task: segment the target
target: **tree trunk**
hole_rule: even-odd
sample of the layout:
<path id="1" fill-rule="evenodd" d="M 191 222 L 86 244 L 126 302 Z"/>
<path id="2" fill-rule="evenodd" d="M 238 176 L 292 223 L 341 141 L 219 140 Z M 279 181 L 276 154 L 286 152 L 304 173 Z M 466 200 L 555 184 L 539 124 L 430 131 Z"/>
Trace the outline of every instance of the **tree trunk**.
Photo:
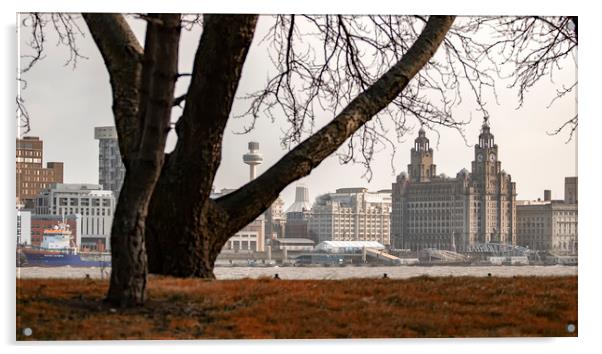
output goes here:
<path id="1" fill-rule="evenodd" d="M 242 68 L 253 37 L 257 19 L 257 15 L 209 15 L 204 18 L 203 31 L 195 57 L 191 82 L 187 94 L 183 115 L 178 121 L 176 128 L 178 139 L 175 149 L 167 158 L 151 200 L 146 236 L 150 272 L 181 277 L 193 276 L 213 279 L 213 264 L 222 247 L 214 242 L 227 220 L 226 215 L 221 213 L 210 198 L 212 184 L 221 159 L 221 145 L 224 131 L 242 72 Z"/>
<path id="2" fill-rule="evenodd" d="M 85 14 L 84 18 L 102 55 L 110 75 L 113 94 L 113 108 L 120 145 L 120 151 L 127 171 L 114 215 L 111 236 L 112 269 L 109 289 L 106 300 L 112 304 L 125 307 L 143 304 L 148 270 L 145 246 L 145 226 L 149 202 L 164 161 L 164 151 L 170 120 L 177 69 L 180 32 L 180 14 L 148 14 L 144 53 L 141 49 L 123 16 L 112 14 Z"/>
<path id="3" fill-rule="evenodd" d="M 152 177 L 153 165 L 141 166 L 135 162 L 130 164 L 126 174 L 117 205 L 111 231 L 111 245 L 112 267 L 109 292 L 106 299 L 113 304 L 125 307 L 143 304 L 147 275 L 147 260 L 144 242 L 145 223 L 149 196 L 155 182 Z"/>

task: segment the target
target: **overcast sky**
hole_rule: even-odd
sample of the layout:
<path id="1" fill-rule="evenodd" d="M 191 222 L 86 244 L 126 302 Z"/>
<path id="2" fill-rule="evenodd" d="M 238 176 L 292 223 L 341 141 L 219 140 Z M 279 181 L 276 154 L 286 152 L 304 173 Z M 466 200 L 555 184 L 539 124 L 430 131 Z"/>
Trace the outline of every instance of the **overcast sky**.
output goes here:
<path id="1" fill-rule="evenodd" d="M 108 76 L 102 60 L 84 24 L 81 25 L 87 37 L 77 41 L 81 51 L 88 59 L 79 61 L 76 70 L 64 64 L 69 55 L 67 49 L 55 46 L 56 36 L 48 29 L 45 58 L 23 77 L 29 83 L 22 93 L 31 117 L 31 131 L 26 135 L 37 136 L 44 140 L 44 162 L 61 161 L 65 162 L 64 183 L 98 183 L 98 143 L 94 138 L 94 127 L 114 125 L 111 109 L 111 93 Z M 566 145 L 566 136 L 549 136 L 546 132 L 552 131 L 577 112 L 574 96 L 558 101 L 547 109 L 557 87 L 574 79 L 576 72 L 574 65 L 566 65 L 555 78 L 555 85 L 543 79 L 526 97 L 524 106 L 517 111 L 516 91 L 506 88 L 507 83 L 501 81 L 498 86 L 499 106 L 491 96 L 488 105 L 492 130 L 499 148 L 499 158 L 503 167 L 517 184 L 518 199 L 534 199 L 543 197 L 543 189 L 552 189 L 552 198 L 561 199 L 564 193 L 564 177 L 577 175 L 576 139 Z M 363 178 L 364 168 L 358 165 L 340 165 L 336 156 L 331 156 L 308 176 L 300 181 L 309 187 L 311 200 L 321 193 L 332 192 L 337 188 L 363 186 L 371 190 L 390 189 L 396 175 L 407 169 L 412 145 L 418 129 L 418 122 L 412 122 L 415 129 L 398 144 L 393 170 L 390 163 L 390 150 L 381 151 L 373 162 L 372 168 L 374 173 L 371 182 Z M 280 146 L 285 119 L 278 120 L 274 123 L 266 117 L 260 117 L 253 131 L 245 135 L 234 134 L 250 121 L 243 119 L 231 119 L 227 125 L 223 148 L 223 158 L 215 183 L 216 189 L 240 187 L 248 181 L 248 167 L 242 163 L 242 156 L 247 150 L 248 141 L 259 141 L 265 164 L 258 166 L 258 175 L 288 152 Z M 437 134 L 426 130 L 434 148 L 437 171 L 453 177 L 462 168 L 470 169 L 470 163 L 474 158 L 473 146 L 476 142 L 483 117 L 468 103 L 453 110 L 457 119 L 464 120 L 472 115 L 472 122 L 465 129 L 469 147 L 456 131 L 440 128 L 440 142 L 436 146 Z M 271 65 L 266 55 L 265 46 L 258 46 L 261 31 L 265 29 L 268 19 L 261 17 L 256 37 L 247 58 L 237 96 L 243 96 L 264 84 Z M 200 34 L 199 29 L 189 32 L 183 30 L 180 51 L 180 72 L 189 72 Z M 293 202 L 295 182 L 281 193 L 287 207 Z M 140 21 L 132 21 L 134 30 L 143 44 L 144 24 Z M 22 31 L 19 43 L 23 54 L 27 52 L 28 33 Z M 179 80 L 177 93 L 185 92 L 187 81 Z M 234 112 L 239 112 L 246 106 L 239 100 L 234 103 Z M 167 150 L 172 149 L 176 136 L 170 135 Z M 328 117 L 317 117 L 318 126 L 325 124 Z"/>

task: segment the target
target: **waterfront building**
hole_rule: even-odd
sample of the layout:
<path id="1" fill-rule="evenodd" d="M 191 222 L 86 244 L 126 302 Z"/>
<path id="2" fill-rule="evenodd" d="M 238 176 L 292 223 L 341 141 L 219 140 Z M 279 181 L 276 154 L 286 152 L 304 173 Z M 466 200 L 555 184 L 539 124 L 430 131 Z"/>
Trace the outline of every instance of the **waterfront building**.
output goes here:
<path id="1" fill-rule="evenodd" d="M 47 188 L 42 190 L 36 199 L 35 204 L 35 214 L 40 215 L 56 215 L 61 216 L 66 215 L 77 214 L 81 215 L 81 223 L 78 227 L 77 231 L 81 238 L 81 243 L 77 243 L 79 247 L 97 250 L 99 247 L 105 250 L 110 249 L 110 238 L 112 222 L 116 203 L 116 201 L 112 191 L 103 189 L 102 186 L 94 184 L 52 184 Z"/>
<path id="2" fill-rule="evenodd" d="M 381 250 L 385 250 L 386 246 L 376 241 L 323 241 L 316 246 L 315 249 L 317 251 L 331 253 L 357 253 L 361 252 L 366 249 Z"/>
<path id="3" fill-rule="evenodd" d="M 112 126 L 108 126 L 104 127 L 94 127 L 94 138 L 99 141 L 99 184 L 102 185 L 103 189 L 113 191 L 115 198 L 117 199 L 124 180 L 125 172 L 125 167 L 122 161 L 119 146 L 116 128 Z"/>
<path id="4" fill-rule="evenodd" d="M 265 249 L 265 222 L 264 215 L 262 214 L 242 229 L 233 235 L 225 244 L 222 249 L 222 251 L 230 251 L 237 252 L 241 251 L 248 252 L 263 252 Z M 216 199 L 234 191 L 234 189 L 228 189 L 224 188 L 219 192 L 212 191 L 211 198 Z"/>
<path id="5" fill-rule="evenodd" d="M 428 248 L 456 251 L 464 251 L 469 246 L 486 243 L 516 244 L 516 186 L 509 174 L 502 170 L 498 150 L 487 119 L 485 119 L 480 132 L 478 143 L 474 147 L 474 158 L 471 172 L 463 168 L 452 178 L 436 173 L 433 150 L 430 145 L 424 129 L 420 129 L 411 152 L 411 158 L 407 173 L 403 171 L 392 185 L 392 197 L 393 201 L 391 221 L 392 225 L 391 232 L 393 248 L 416 250 Z"/>
<path id="6" fill-rule="evenodd" d="M 384 190 L 370 193 L 366 188 L 340 188 L 334 193 L 330 193 L 319 196 L 314 203 L 309 220 L 309 235 L 318 242 L 329 241 L 377 241 L 385 245 L 390 245 L 391 190 Z"/>
<path id="7" fill-rule="evenodd" d="M 576 194 L 565 196 L 564 200 L 552 200 L 550 193 L 545 193 L 544 200 L 530 201 L 518 201 L 517 208 L 518 245 L 526 247 L 532 250 L 541 251 L 548 251 L 557 255 L 577 255 L 578 251 L 578 208 Z M 570 190 L 574 186 L 576 191 L 576 178 L 565 178 L 565 191 Z M 568 187 L 567 184 L 574 184 Z"/>
<path id="8" fill-rule="evenodd" d="M 265 250 L 264 223 L 263 215 L 260 216 L 235 234 L 227 241 L 222 250 L 227 250 L 237 252 L 262 252 Z"/>
<path id="9" fill-rule="evenodd" d="M 19 209 L 24 208 L 29 209 L 33 208 L 33 201 L 41 190 L 47 187 L 52 183 L 63 183 L 63 162 L 48 162 L 45 169 L 43 166 L 43 141 L 36 137 L 24 137 L 21 139 L 16 139 L 16 204 Z"/>
<path id="10" fill-rule="evenodd" d="M 277 250 L 298 251 L 313 251 L 315 243 L 313 240 L 301 238 L 281 238 L 279 239 L 273 239 L 273 250 Z"/>

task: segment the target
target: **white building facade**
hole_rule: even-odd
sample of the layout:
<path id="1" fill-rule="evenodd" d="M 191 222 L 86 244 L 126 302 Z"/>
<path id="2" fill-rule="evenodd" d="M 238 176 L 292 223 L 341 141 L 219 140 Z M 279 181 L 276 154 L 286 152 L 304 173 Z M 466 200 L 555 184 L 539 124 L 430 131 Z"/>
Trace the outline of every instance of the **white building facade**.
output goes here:
<path id="1" fill-rule="evenodd" d="M 244 252 L 264 252 L 265 248 L 265 221 L 263 214 L 232 236 L 226 243 L 222 249 L 222 251 Z M 224 189 L 219 192 L 211 192 L 211 199 L 216 199 L 235 190 L 233 189 Z"/>
<path id="2" fill-rule="evenodd" d="M 318 197 L 313 205 L 308 226 L 310 237 L 318 242 L 331 241 L 375 241 L 385 245 L 390 245 L 390 225 L 391 201 L 391 192 L 387 190 L 375 192 L 370 192 L 365 188 L 342 188 L 333 193 L 326 194 Z"/>
<path id="3" fill-rule="evenodd" d="M 81 223 L 79 227 L 78 234 L 81 238 L 81 243 L 80 247 L 96 247 L 99 241 L 103 243 L 106 249 L 110 250 L 110 239 L 111 229 L 116 202 L 113 192 L 109 190 L 103 190 L 100 185 L 90 184 L 53 184 L 48 188 L 44 189 L 38 196 L 35 203 L 35 213 L 41 215 L 62 215 L 77 214 L 81 215 Z"/>
<path id="4" fill-rule="evenodd" d="M 566 177 L 565 182 L 565 200 L 551 200 L 551 190 L 544 197 L 544 201 L 519 201 L 517 206 L 518 230 L 518 239 L 517 244 L 534 250 L 551 252 L 556 255 L 573 256 L 578 254 L 578 207 L 576 194 L 577 184 L 577 177 Z"/>
<path id="5" fill-rule="evenodd" d="M 31 211 L 24 211 L 16 210 L 16 224 L 17 226 L 16 230 L 17 244 L 22 245 L 31 245 Z"/>

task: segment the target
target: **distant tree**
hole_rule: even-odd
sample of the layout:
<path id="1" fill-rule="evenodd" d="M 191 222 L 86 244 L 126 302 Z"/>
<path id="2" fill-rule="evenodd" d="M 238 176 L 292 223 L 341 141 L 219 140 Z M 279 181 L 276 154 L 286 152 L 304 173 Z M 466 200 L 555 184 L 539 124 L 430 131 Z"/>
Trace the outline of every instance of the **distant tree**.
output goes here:
<path id="1" fill-rule="evenodd" d="M 144 49 L 138 42 L 124 17 L 117 14 L 82 14 L 109 72 L 113 100 L 113 111 L 126 175 L 115 213 L 111 236 L 113 266 L 107 300 L 124 307 L 143 303 L 148 272 L 185 277 L 214 278 L 213 270 L 215 259 L 228 239 L 268 208 L 288 184 L 307 175 L 327 157 L 345 145 L 341 161 L 364 163 L 369 174 L 372 156 L 379 146 L 388 145 L 395 151 L 395 143 L 387 137 L 387 122 L 391 122 L 400 137 L 408 130 L 407 119 L 412 117 L 434 129 L 438 126 L 452 127 L 462 133 L 463 122 L 452 118 L 452 108 L 465 98 L 465 86 L 484 115 L 488 115 L 483 90 L 495 90 L 495 77 L 500 75 L 493 50 L 502 47 L 507 41 L 485 45 L 471 37 L 480 27 L 508 19 L 482 18 L 455 20 L 453 16 L 302 16 L 276 16 L 264 40 L 276 70 L 263 89 L 249 95 L 250 105 L 246 115 L 252 117 L 249 131 L 259 116 L 286 117 L 290 128 L 282 142 L 292 149 L 266 172 L 237 190 L 216 200 L 210 198 L 211 188 L 221 159 L 222 139 L 258 19 L 256 15 L 208 15 L 190 18 L 176 14 L 137 15 L 147 22 Z M 184 96 L 174 97 L 175 81 L 184 74 L 177 71 L 180 28 L 199 24 L 203 27 L 195 57 L 188 89 Z M 76 29 L 71 15 L 52 15 L 52 22 L 59 33 L 71 33 L 64 37 L 75 61 L 79 55 L 72 36 Z M 173 105 L 183 105 L 182 114 L 175 126 L 177 141 L 174 151 L 165 155 L 164 150 Z M 39 60 L 43 47 L 42 17 L 33 13 L 31 20 L 35 53 L 30 63 Z M 538 70 L 517 81 L 521 93 L 530 87 L 533 75 L 544 75 L 546 70 Z M 318 131 L 313 132 L 314 117 L 325 112 L 333 118 Z M 558 31 L 570 36 L 564 23 L 546 18 L 537 21 L 554 24 Z M 510 40 L 519 41 L 526 29 L 509 27 Z M 517 60 L 528 49 L 509 55 L 508 59 Z M 505 27 L 491 26 L 503 36 Z M 535 58 L 546 58 L 547 53 L 536 52 Z M 551 50 L 566 43 L 553 41 Z M 532 60 L 528 57 L 525 62 L 528 68 Z M 555 59 L 560 60 L 563 54 L 558 52 Z M 528 17 L 515 23 L 529 22 Z"/>

